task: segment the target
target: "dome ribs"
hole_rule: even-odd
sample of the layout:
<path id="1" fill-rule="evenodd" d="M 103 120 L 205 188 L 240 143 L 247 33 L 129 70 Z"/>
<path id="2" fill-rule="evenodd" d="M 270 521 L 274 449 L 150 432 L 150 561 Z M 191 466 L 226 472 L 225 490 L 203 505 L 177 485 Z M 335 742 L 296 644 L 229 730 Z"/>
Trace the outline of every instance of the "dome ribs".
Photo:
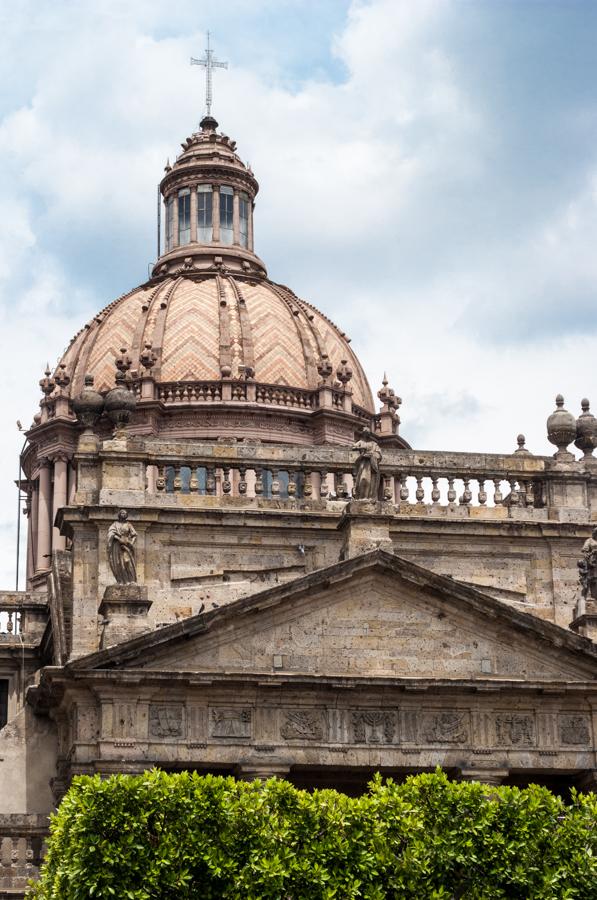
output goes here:
<path id="1" fill-rule="evenodd" d="M 240 286 L 232 276 L 227 276 L 231 287 L 235 296 L 241 331 L 241 344 L 242 358 L 245 369 L 251 369 L 254 375 L 255 369 L 255 352 L 251 324 L 246 305 L 246 300 Z"/>
<path id="2" fill-rule="evenodd" d="M 217 273 L 216 280 L 218 299 L 219 341 L 219 364 L 222 377 L 230 377 L 232 374 L 232 361 L 230 312 L 226 295 L 223 278 Z"/>
<path id="3" fill-rule="evenodd" d="M 150 313 L 152 307 L 164 284 L 158 284 L 150 294 L 148 298 L 143 297 L 141 303 L 141 310 L 129 350 L 131 358 L 133 361 L 133 371 L 138 372 L 141 367 L 140 359 L 143 337 Z"/>
<path id="4" fill-rule="evenodd" d="M 290 312 L 302 346 L 307 383 L 310 388 L 315 388 L 317 385 L 317 362 L 314 358 L 310 342 L 304 330 L 300 321 L 300 317 L 297 313 L 304 312 L 296 302 L 278 285 L 268 281 L 268 286 L 277 297 L 282 300 Z M 321 345 L 318 334 L 314 333 L 314 337 L 321 355 Z M 312 323 L 307 320 L 307 328 L 313 333 Z"/>
<path id="5" fill-rule="evenodd" d="M 163 358 L 163 346 L 166 321 L 169 308 L 169 304 L 176 289 L 182 280 L 182 275 L 173 282 L 163 296 L 160 302 L 160 306 L 157 315 L 152 340 L 152 348 L 156 356 L 156 362 L 153 368 L 153 374 L 157 381 L 159 380 L 161 373 Z"/>

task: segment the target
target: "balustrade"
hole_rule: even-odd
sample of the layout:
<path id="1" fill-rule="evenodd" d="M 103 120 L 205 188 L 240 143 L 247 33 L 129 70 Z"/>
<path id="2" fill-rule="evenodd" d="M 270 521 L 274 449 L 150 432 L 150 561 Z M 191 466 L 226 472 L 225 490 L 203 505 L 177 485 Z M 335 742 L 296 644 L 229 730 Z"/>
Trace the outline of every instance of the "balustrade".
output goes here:
<path id="1" fill-rule="evenodd" d="M 46 851 L 46 839 L 49 824 L 47 817 L 39 815 L 15 815 L 5 814 L 0 816 L 0 896 L 20 897 L 26 892 L 29 880 L 36 879 L 39 875 L 39 869 Z"/>
<path id="2" fill-rule="evenodd" d="M 21 612 L 13 609 L 3 609 L 0 605 L 0 635 L 17 635 L 21 633 Z"/>
<path id="3" fill-rule="evenodd" d="M 235 498 L 262 498 L 288 501 L 330 499 L 348 501 L 353 495 L 356 455 L 350 447 L 316 446 L 298 449 L 289 445 L 274 445 L 256 442 L 192 442 L 181 444 L 178 455 L 172 455 L 171 446 L 148 440 L 146 458 L 146 491 L 160 495 L 189 494 Z M 382 450 L 378 499 L 394 504 L 396 515 L 447 514 L 458 509 L 457 516 L 470 515 L 465 511 L 475 509 L 474 515 L 497 515 L 496 508 L 516 510 L 532 515 L 534 510 L 547 506 L 549 479 L 563 477 L 556 471 L 551 471 L 551 458 L 505 455 L 445 454 L 396 449 Z M 169 455 L 160 457 L 160 445 Z"/>

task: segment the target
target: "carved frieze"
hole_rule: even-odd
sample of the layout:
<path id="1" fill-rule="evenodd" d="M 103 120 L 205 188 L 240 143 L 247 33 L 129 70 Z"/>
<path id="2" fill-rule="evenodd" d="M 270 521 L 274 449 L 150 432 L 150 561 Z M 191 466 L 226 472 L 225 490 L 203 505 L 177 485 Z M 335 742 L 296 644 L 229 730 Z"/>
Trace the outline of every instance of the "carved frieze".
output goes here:
<path id="1" fill-rule="evenodd" d="M 563 714 L 559 716 L 559 735 L 561 744 L 569 746 L 580 746 L 590 744 L 591 740 L 589 719 L 586 715 L 572 714 Z"/>
<path id="2" fill-rule="evenodd" d="M 319 741 L 323 740 L 325 731 L 325 713 L 320 710 L 289 710 L 284 712 L 283 719 L 280 732 L 283 739 L 288 740 L 314 740 Z"/>
<path id="3" fill-rule="evenodd" d="M 456 710 L 430 713 L 424 713 L 421 718 L 421 735 L 426 742 L 433 743 L 442 743 L 463 744 L 469 742 L 470 731 L 469 726 L 468 713 Z"/>
<path id="4" fill-rule="evenodd" d="M 181 706 L 171 706 L 163 704 L 150 705 L 149 712 L 149 734 L 150 738 L 177 738 L 182 737 L 183 731 L 183 718 Z"/>
<path id="5" fill-rule="evenodd" d="M 393 743 L 396 732 L 396 713 L 388 711 L 357 711 L 352 713 L 352 740 L 356 743 Z"/>
<path id="6" fill-rule="evenodd" d="M 496 716 L 495 722 L 496 732 L 496 742 L 500 745 L 518 747 L 528 747 L 536 745 L 536 732 L 534 719 L 533 715 L 520 713 L 501 713 Z"/>
<path id="7" fill-rule="evenodd" d="M 210 726 L 211 728 L 211 736 L 217 738 L 227 738 L 238 739 L 249 738 L 251 735 L 252 711 L 248 708 L 224 708 L 212 709 Z"/>

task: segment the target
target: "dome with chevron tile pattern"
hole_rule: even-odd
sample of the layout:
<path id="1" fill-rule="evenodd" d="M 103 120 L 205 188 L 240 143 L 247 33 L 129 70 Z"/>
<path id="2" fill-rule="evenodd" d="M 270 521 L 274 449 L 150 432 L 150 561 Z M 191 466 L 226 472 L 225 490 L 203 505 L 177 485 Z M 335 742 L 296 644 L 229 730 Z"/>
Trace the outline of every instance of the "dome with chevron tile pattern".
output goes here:
<path id="1" fill-rule="evenodd" d="M 149 374 L 158 387 L 165 386 L 174 394 L 183 389 L 189 396 L 201 386 L 224 381 L 254 381 L 258 386 L 311 392 L 316 390 L 331 365 L 330 380 L 333 384 L 342 366 L 353 372 L 349 383 L 354 404 L 370 413 L 374 410 L 371 392 L 366 377 L 346 335 L 315 308 L 299 298 L 287 288 L 263 278 L 251 278 L 224 273 L 209 276 L 186 274 L 150 282 L 123 296 L 105 308 L 75 337 L 62 360 L 75 397 L 82 390 L 86 373 L 93 375 L 96 389 L 103 393 L 113 387 L 116 361 L 124 352 L 130 362 L 129 375 L 134 381 Z M 161 389 L 162 399 L 169 395 Z"/>

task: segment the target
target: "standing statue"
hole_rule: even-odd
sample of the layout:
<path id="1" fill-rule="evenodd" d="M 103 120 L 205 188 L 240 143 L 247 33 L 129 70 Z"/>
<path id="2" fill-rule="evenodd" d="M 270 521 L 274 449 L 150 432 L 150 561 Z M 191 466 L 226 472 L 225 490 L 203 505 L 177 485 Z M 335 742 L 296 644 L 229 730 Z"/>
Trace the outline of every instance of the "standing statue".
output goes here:
<path id="1" fill-rule="evenodd" d="M 380 475 L 379 469 L 382 455 L 377 442 L 368 428 L 364 427 L 361 431 L 359 439 L 352 449 L 358 453 L 354 482 L 353 498 L 359 500 L 363 499 L 378 500 L 379 491 Z"/>
<path id="2" fill-rule="evenodd" d="M 135 545 L 137 537 L 136 529 L 128 522 L 128 514 L 126 510 L 120 509 L 117 520 L 112 523 L 108 531 L 107 548 L 111 568 L 118 584 L 133 584 L 137 582 L 135 555 Z"/>
<path id="3" fill-rule="evenodd" d="M 579 571 L 579 578 L 582 590 L 582 595 L 584 599 L 590 598 L 597 599 L 597 526 L 592 530 L 592 536 L 585 541 L 582 550 L 582 559 L 577 563 Z"/>

